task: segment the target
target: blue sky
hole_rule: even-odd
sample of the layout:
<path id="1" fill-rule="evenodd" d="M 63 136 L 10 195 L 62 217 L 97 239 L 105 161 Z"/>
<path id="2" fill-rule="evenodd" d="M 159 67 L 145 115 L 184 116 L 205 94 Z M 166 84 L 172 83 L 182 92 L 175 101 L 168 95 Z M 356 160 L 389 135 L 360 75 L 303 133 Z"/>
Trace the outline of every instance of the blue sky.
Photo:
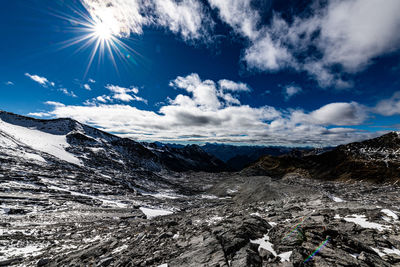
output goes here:
<path id="1" fill-rule="evenodd" d="M 44 118 L 70 117 L 110 132 L 140 140 L 154 140 L 170 142 L 218 142 L 275 145 L 333 145 L 372 137 L 400 127 L 400 68 L 399 1 L 353 0 L 300 1 L 248 0 L 157 0 L 153 1 L 131 0 L 102 1 L 22 0 L 5 2 L 0 12 L 0 32 L 2 39 L 0 46 L 0 109 L 12 112 Z M 112 52 L 100 47 L 113 46 Z M 95 54 L 96 42 L 100 44 Z"/>

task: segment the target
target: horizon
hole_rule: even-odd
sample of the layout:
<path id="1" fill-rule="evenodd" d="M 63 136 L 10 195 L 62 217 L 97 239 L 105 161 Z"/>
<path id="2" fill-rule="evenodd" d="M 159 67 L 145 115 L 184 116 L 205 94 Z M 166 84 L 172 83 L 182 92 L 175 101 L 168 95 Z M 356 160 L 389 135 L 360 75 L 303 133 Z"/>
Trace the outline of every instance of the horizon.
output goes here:
<path id="1" fill-rule="evenodd" d="M 346 145 L 351 143 L 346 143 L 335 146 L 296 146 L 274 145 L 265 145 L 241 143 L 229 143 L 207 142 L 196 142 L 198 141 L 190 142 L 191 141 L 185 142 L 164 142 L 149 140 L 135 140 L 128 137 L 128 138 L 140 143 L 156 144 L 158 143 L 162 145 L 169 145 L 182 146 L 197 145 L 201 147 L 208 145 L 222 146 L 245 147 L 270 148 L 277 148 L 300 149 L 315 149 L 334 148 L 341 145 Z M 14 113 L 0 109 L 0 114 L 2 112 L 18 116 L 21 116 L 30 119 L 42 121 L 61 120 L 72 120 L 76 122 L 87 126 L 92 127 L 92 126 L 84 124 L 78 121 L 71 118 L 66 117 L 54 118 L 36 118 L 33 116 L 28 116 Z M 127 138 L 123 134 L 119 135 L 118 133 L 114 133 L 106 132 L 106 133 L 123 138 Z M 386 133 L 376 137 L 380 137 L 387 134 L 394 133 L 400 134 L 400 131 L 390 131 Z M 364 139 L 356 142 L 362 142 L 371 139 Z M 102 130 L 95 127 L 92 128 L 96 129 L 102 131 Z"/>
<path id="2" fill-rule="evenodd" d="M 212 143 L 239 145 L 303 147 L 328 147 L 367 139 L 400 129 L 400 38 L 398 34 L 400 2 L 395 0 L 387 1 L 383 4 L 373 0 L 335 1 L 317 1 L 293 0 L 289 2 L 245 0 L 238 1 L 194 0 L 177 1 L 167 0 L 148 3 L 144 0 L 103 2 L 93 0 L 53 1 L 24 0 L 8 2 L 0 12 L 0 30 L 3 37 L 0 55 L 3 63 L 0 67 L 0 110 L 43 119 L 70 118 L 110 133 L 140 141 L 194 144 Z"/>

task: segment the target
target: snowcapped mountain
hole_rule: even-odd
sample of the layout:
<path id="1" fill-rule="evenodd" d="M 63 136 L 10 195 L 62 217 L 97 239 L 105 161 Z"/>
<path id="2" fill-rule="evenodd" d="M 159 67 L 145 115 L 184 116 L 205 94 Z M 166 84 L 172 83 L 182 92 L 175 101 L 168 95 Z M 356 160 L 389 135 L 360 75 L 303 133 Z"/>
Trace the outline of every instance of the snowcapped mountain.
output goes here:
<path id="1" fill-rule="evenodd" d="M 397 181 L 400 179 L 400 137 L 398 132 L 391 132 L 380 137 L 360 142 L 351 143 L 346 145 L 341 145 L 330 151 L 321 154 L 301 155 L 286 155 L 278 157 L 266 156 L 261 159 L 245 170 L 245 172 L 261 173 L 276 176 L 282 176 L 289 172 L 298 172 L 306 176 L 318 179 L 333 180 L 367 180 L 380 183 L 384 182 Z"/>
<path id="2" fill-rule="evenodd" d="M 159 147 L 151 144 L 145 145 L 127 138 L 121 138 L 80 123 L 74 120 L 68 119 L 40 120 L 0 111 L 0 150 L 3 154 L 16 156 L 28 160 L 34 160 L 43 162 L 58 160 L 67 162 L 82 167 L 100 169 L 115 169 L 121 171 L 160 171 L 164 170 L 183 171 L 193 170 L 200 171 L 217 171 L 226 170 L 226 166 L 219 160 L 203 151 L 200 147 L 193 145 L 180 148 Z"/>

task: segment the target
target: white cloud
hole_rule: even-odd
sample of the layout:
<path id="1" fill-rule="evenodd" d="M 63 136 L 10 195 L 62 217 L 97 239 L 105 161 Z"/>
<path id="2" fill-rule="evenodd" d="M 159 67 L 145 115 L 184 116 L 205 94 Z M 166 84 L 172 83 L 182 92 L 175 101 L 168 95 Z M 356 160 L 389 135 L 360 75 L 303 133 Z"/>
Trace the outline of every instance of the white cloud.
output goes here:
<path id="1" fill-rule="evenodd" d="M 273 72 L 288 67 L 296 67 L 295 59 L 292 56 L 292 55 L 284 45 L 278 40 L 273 40 L 269 32 L 265 30 L 260 33 L 260 37 L 252 40 L 251 45 L 245 50 L 243 59 L 246 62 L 249 69 L 267 70 Z"/>
<path id="2" fill-rule="evenodd" d="M 212 8 L 217 9 L 222 20 L 232 27 L 235 31 L 235 32 L 251 39 L 255 39 L 258 35 L 256 27 L 260 20 L 260 16 L 258 12 L 251 7 L 251 0 L 228 0 L 224 1 L 218 0 L 208 0 Z"/>
<path id="3" fill-rule="evenodd" d="M 348 72 L 354 72 L 364 68 L 372 60 L 377 56 L 392 52 L 400 47 L 400 35 L 397 33 L 400 26 L 400 1 L 396 0 L 387 0 L 383 2 L 378 0 L 355 0 L 351 1 L 331 1 L 324 15 L 320 17 L 321 27 L 321 35 L 318 41 L 318 45 L 324 53 L 324 61 L 328 64 L 340 63 Z"/>
<path id="4" fill-rule="evenodd" d="M 244 91 L 248 92 L 251 91 L 247 84 L 239 82 L 239 83 L 234 82 L 229 80 L 223 79 L 218 82 L 219 85 L 222 90 L 233 91 Z"/>
<path id="5" fill-rule="evenodd" d="M 369 109 L 366 107 L 355 102 L 339 102 L 337 103 L 331 103 L 324 106 L 310 113 L 306 114 L 301 111 L 294 111 L 292 115 L 292 120 L 297 123 L 306 123 L 320 125 L 327 125 L 325 126 L 334 125 L 340 126 L 359 125 L 362 123 L 368 118 L 369 114 Z"/>
<path id="6" fill-rule="evenodd" d="M 240 82 L 236 82 L 224 79 L 220 80 L 216 83 L 210 80 L 201 80 L 198 74 L 193 73 L 185 77 L 178 77 L 174 80 L 170 82 L 170 86 L 177 88 L 186 90 L 188 93 L 192 94 L 192 97 L 180 94 L 175 99 L 170 101 L 173 104 L 185 106 L 196 106 L 203 110 L 216 110 L 223 106 L 240 105 L 239 97 L 236 93 L 244 92 L 248 92 L 251 90 L 248 85 Z"/>
<path id="7" fill-rule="evenodd" d="M 175 33 L 180 33 L 185 40 L 194 39 L 198 39 L 207 35 L 209 28 L 212 28 L 213 24 L 212 20 L 204 10 L 205 8 L 201 2 L 196 0 L 184 0 L 180 1 L 168 0 L 154 0 L 154 12 L 157 24 L 165 27 Z"/>
<path id="8" fill-rule="evenodd" d="M 298 86 L 293 85 L 289 85 L 284 87 L 283 92 L 286 101 L 287 101 L 293 96 L 302 92 L 302 88 Z"/>
<path id="9" fill-rule="evenodd" d="M 84 83 L 83 88 L 90 91 L 91 89 L 90 85 L 89 84 L 85 84 Z"/>
<path id="10" fill-rule="evenodd" d="M 112 100 L 110 96 L 102 95 L 104 96 L 100 96 L 96 97 L 96 100 L 103 103 L 111 102 Z"/>
<path id="11" fill-rule="evenodd" d="M 107 0 L 103 1 L 95 0 L 82 0 L 83 4 L 91 16 L 95 21 L 102 21 L 105 25 L 109 26 L 113 34 L 122 37 L 129 37 L 131 33 L 137 34 L 141 34 L 143 26 L 149 23 L 149 19 L 142 15 L 142 8 L 145 6 L 144 1 L 138 0 Z"/>
<path id="12" fill-rule="evenodd" d="M 342 74 L 350 74 L 361 71 L 370 64 L 379 56 L 396 51 L 400 48 L 400 36 L 397 32 L 400 25 L 400 0 L 387 0 L 383 2 L 378 0 L 338 0 L 316 1 L 310 6 L 306 17 L 304 12 L 299 16 L 295 15 L 289 19 L 284 18 L 279 14 L 275 12 L 268 24 L 260 12 L 264 12 L 263 8 L 256 9 L 255 1 L 249 0 L 207 0 L 211 9 L 216 10 L 220 20 L 230 26 L 234 33 L 244 38 L 244 48 L 242 60 L 246 62 L 248 69 L 269 72 L 276 72 L 286 68 L 291 68 L 299 72 L 305 72 L 318 82 L 321 87 L 349 88 L 353 82 L 343 79 Z M 162 27 L 181 36 L 185 41 L 201 40 L 206 42 L 214 38 L 213 31 L 215 23 L 212 19 L 210 9 L 202 0 L 156 0 L 152 1 L 142 0 L 81 0 L 91 16 L 95 21 L 101 21 L 109 26 L 116 36 L 128 37 L 132 34 L 143 34 L 143 27 L 150 26 Z M 341 72 L 334 71 L 332 67 L 340 66 Z"/>
<path id="13" fill-rule="evenodd" d="M 174 80 L 170 82 L 170 86 L 177 88 L 183 89 L 192 94 L 194 96 L 191 98 L 184 95 L 178 95 L 175 100 L 171 101 L 174 104 L 183 106 L 198 107 L 205 110 L 214 110 L 218 109 L 221 105 L 218 99 L 217 93 L 216 86 L 214 82 L 210 80 L 201 81 L 201 80 L 198 74 L 192 74 L 185 77 L 178 77 Z"/>
<path id="14" fill-rule="evenodd" d="M 95 83 L 97 82 L 93 79 L 89 78 L 88 81 L 90 83 Z"/>
<path id="15" fill-rule="evenodd" d="M 333 86 L 339 88 L 346 88 L 352 86 L 351 81 L 345 81 L 339 74 L 332 71 L 331 67 L 338 63 L 342 68 L 344 72 L 351 73 L 361 71 L 377 57 L 398 50 L 400 46 L 400 37 L 398 30 L 400 23 L 400 1 L 396 0 L 381 1 L 375 0 L 330 0 L 324 5 L 313 4 L 310 17 L 293 17 L 290 24 L 278 14 L 274 14 L 270 25 L 262 25 L 259 12 L 251 6 L 251 0 L 229 0 L 225 1 L 209 0 L 210 4 L 218 9 L 221 20 L 230 25 L 234 31 L 249 39 L 249 45 L 245 50 L 243 58 L 249 68 L 262 71 L 273 72 L 289 67 L 299 71 L 305 71 L 318 82 L 321 87 Z M 316 49 L 321 54 L 320 58 L 315 58 L 309 49 Z"/>
<path id="16" fill-rule="evenodd" d="M 48 105 L 56 107 L 65 107 L 65 105 L 59 102 L 51 101 L 46 101 L 45 104 Z"/>
<path id="17" fill-rule="evenodd" d="M 36 82 L 45 87 L 47 87 L 49 85 L 53 86 L 56 85 L 52 82 L 49 82 L 49 80 L 47 78 L 36 75 L 32 75 L 28 73 L 25 73 L 25 76 L 29 77 L 32 80 Z"/>
<path id="18" fill-rule="evenodd" d="M 331 103 L 311 112 L 307 112 L 300 110 L 278 110 L 272 106 L 253 107 L 237 103 L 230 105 L 231 100 L 221 96 L 227 94 L 219 85 L 220 81 L 203 80 L 196 74 L 192 74 L 185 77 L 178 77 L 169 84 L 186 92 L 179 94 L 167 103 L 163 103 L 158 111 L 142 110 L 128 105 L 110 104 L 110 96 L 99 96 L 96 103 L 84 106 L 66 105 L 55 102 L 47 102 L 54 107 L 49 113 L 52 117 L 70 117 L 82 122 L 96 126 L 106 131 L 120 133 L 127 137 L 143 140 L 175 141 L 232 142 L 283 145 L 331 145 L 353 141 L 375 135 L 353 129 L 340 127 L 342 125 L 357 125 L 367 119 L 368 112 L 365 107 L 355 102 L 347 103 Z M 232 84 L 222 80 L 221 84 Z M 121 88 L 113 90 L 120 92 Z"/>
<path id="19" fill-rule="evenodd" d="M 200 39 L 208 36 L 208 30 L 212 27 L 213 23 L 202 2 L 197 0 L 183 0 L 179 1 L 167 0 L 156 0 L 152 1 L 142 0 L 107 0 L 103 1 L 95 0 L 81 0 L 91 16 L 96 21 L 100 21 L 109 26 L 113 34 L 120 37 L 129 37 L 131 33 L 136 34 L 143 34 L 143 27 L 151 25 L 165 27 L 174 33 L 180 34 L 184 40 Z"/>
<path id="20" fill-rule="evenodd" d="M 15 84 L 11 81 L 7 81 L 6 83 L 5 81 L 5 85 L 9 86 L 13 86 Z"/>
<path id="21" fill-rule="evenodd" d="M 33 116 L 42 118 L 43 117 L 48 117 L 49 115 L 49 113 L 45 112 L 31 112 L 33 113 L 28 113 L 28 116 Z"/>
<path id="22" fill-rule="evenodd" d="M 127 88 L 115 85 L 110 85 L 110 84 L 104 87 L 110 90 L 113 94 L 111 98 L 125 102 L 136 101 L 140 101 L 146 103 L 148 101 L 144 99 L 135 95 L 139 92 L 139 88 L 133 87 Z M 104 101 L 98 100 L 102 102 Z"/>
<path id="23" fill-rule="evenodd" d="M 386 116 L 399 115 L 400 113 L 400 91 L 396 92 L 395 92 L 391 98 L 382 100 L 378 103 L 374 109 L 374 112 Z"/>

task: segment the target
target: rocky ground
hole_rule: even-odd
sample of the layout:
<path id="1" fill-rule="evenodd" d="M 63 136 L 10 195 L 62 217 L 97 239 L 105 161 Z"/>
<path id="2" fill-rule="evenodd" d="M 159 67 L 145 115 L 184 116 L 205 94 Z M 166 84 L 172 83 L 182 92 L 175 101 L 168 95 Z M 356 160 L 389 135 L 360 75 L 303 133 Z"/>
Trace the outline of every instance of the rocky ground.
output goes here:
<path id="1" fill-rule="evenodd" d="M 247 176 L 229 173 L 212 174 L 204 173 L 162 173 L 165 187 L 157 193 L 126 189 L 118 185 L 80 177 L 79 173 L 60 173 L 56 179 L 42 175 L 27 177 L 23 173 L 7 171 L 7 177 L 0 173 L 0 266 L 16 265 L 25 266 L 350 266 L 400 266 L 400 193 L 400 188 L 396 185 L 383 184 L 324 182 L 302 178 L 294 174 L 276 180 L 263 176 Z M 180 184 L 179 190 L 172 190 L 171 184 Z"/>

